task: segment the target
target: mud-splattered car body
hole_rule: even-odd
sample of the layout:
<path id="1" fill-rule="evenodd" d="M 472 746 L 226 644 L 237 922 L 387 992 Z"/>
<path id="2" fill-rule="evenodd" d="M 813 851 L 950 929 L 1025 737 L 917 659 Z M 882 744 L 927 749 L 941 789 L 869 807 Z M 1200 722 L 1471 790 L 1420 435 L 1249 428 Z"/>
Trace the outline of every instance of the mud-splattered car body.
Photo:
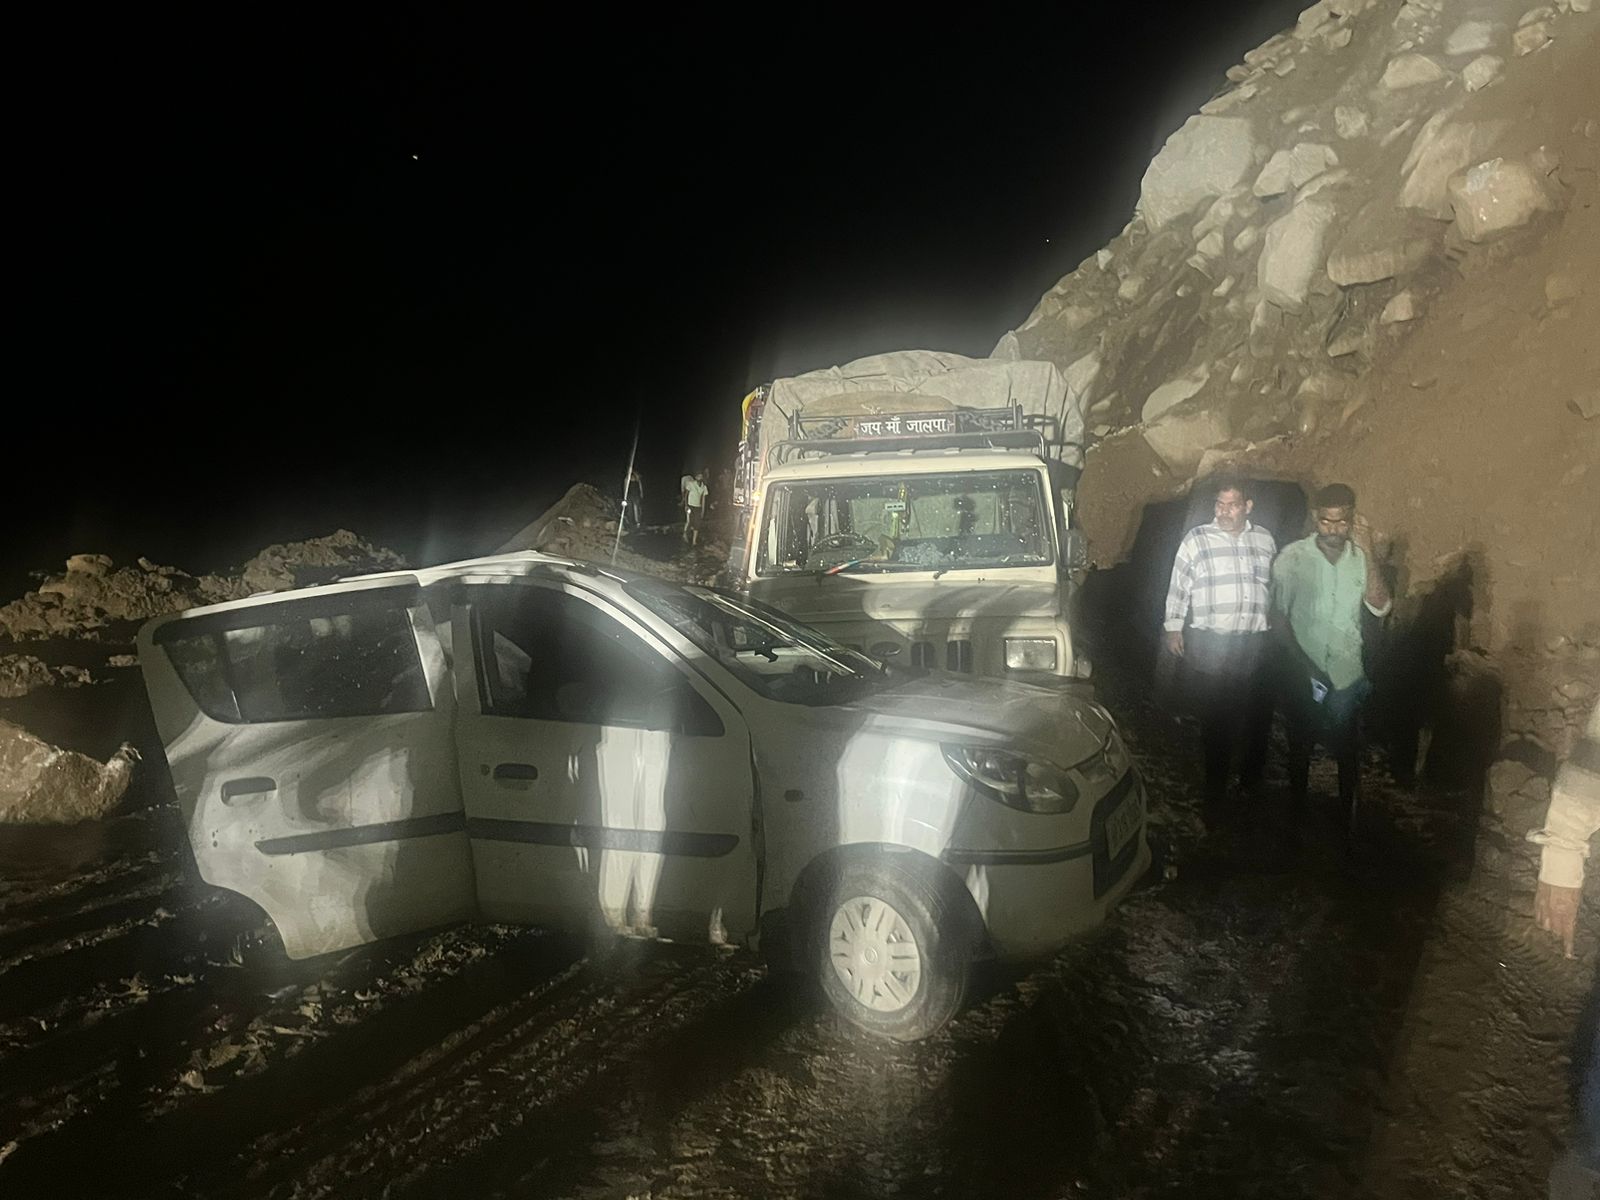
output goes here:
<path id="1" fill-rule="evenodd" d="M 294 958 L 471 917 L 752 946 L 766 929 L 786 928 L 827 983 L 864 997 L 880 1032 L 916 1037 L 954 1012 L 960 988 L 908 1025 L 907 1005 L 975 955 L 1039 956 L 1100 921 L 1147 866 L 1144 791 L 1108 714 L 1070 691 L 888 667 L 736 596 L 528 553 L 264 595 L 157 619 L 140 631 L 140 662 L 197 864 L 206 882 L 244 894 L 267 912 Z"/>

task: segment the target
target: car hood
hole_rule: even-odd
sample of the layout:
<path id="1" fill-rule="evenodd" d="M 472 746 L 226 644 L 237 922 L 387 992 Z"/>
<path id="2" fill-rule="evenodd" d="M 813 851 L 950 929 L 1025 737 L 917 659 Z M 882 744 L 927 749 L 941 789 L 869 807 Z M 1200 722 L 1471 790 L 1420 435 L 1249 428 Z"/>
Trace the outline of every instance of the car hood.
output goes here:
<path id="1" fill-rule="evenodd" d="M 970 579 L 899 581 L 877 575 L 869 584 L 857 576 L 800 576 L 760 581 L 751 592 L 802 621 L 826 621 L 864 618 L 884 621 L 932 619 L 1039 616 L 1054 617 L 1060 612 L 1059 586 L 1052 582 L 1011 582 L 1004 579 L 1005 569 L 978 581 Z"/>
<path id="2" fill-rule="evenodd" d="M 1071 766 L 1095 754 L 1109 739 L 1113 724 L 1103 709 L 1084 698 L 1064 690 L 940 671 L 902 673 L 888 685 L 838 707 L 848 712 L 869 714 L 915 735 L 945 740 L 969 737 L 984 743 L 1002 742 L 1019 751 L 1044 756 L 1062 766 Z"/>

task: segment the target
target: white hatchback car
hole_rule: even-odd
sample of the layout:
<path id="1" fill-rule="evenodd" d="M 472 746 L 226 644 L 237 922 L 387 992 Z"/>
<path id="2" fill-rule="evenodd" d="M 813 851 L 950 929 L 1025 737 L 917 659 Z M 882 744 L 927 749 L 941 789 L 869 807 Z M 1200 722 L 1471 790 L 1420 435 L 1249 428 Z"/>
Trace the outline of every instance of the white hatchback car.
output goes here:
<path id="1" fill-rule="evenodd" d="M 568 929 L 774 948 L 817 977 L 832 1004 L 858 1026 L 902 1040 L 928 1035 L 958 1010 L 972 959 L 1044 956 L 1101 920 L 1148 866 L 1144 789 L 1106 710 L 1071 691 L 885 665 L 738 595 L 528 552 L 254 597 L 153 620 L 139 634 L 140 663 L 201 877 L 259 903 L 296 959 L 474 916 Z"/>

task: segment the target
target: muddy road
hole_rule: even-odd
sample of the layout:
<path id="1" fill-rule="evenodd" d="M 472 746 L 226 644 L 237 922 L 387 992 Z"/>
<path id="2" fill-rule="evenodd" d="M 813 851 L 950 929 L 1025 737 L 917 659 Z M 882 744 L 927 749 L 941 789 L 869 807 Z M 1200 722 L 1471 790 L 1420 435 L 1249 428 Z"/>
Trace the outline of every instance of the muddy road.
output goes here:
<path id="1" fill-rule="evenodd" d="M 195 882 L 173 804 L 155 793 L 112 822 L 66 830 L 0 829 L 0 1195 L 21 1196 L 550 1196 L 601 1197 L 1536 1196 L 1567 1126 L 1567 1052 L 1592 976 L 1594 929 L 1581 930 L 1579 962 L 1568 962 L 1530 927 L 1533 853 L 1479 818 L 1472 789 L 1395 790 L 1375 758 L 1368 765 L 1361 836 L 1347 847 L 1334 813 L 1313 810 L 1298 830 L 1283 819 L 1282 774 L 1255 808 L 1206 823 L 1198 805 L 1195 734 L 1152 709 L 1136 672 L 1110 667 L 1100 685 L 1140 757 L 1175 878 L 1152 877 L 1097 935 L 1028 973 L 985 976 L 972 1006 L 942 1035 L 913 1047 L 871 1043 L 845 1032 L 796 986 L 743 955 L 629 943 L 603 956 L 537 930 L 468 925 L 298 965 L 275 957 L 254 910 Z M 1330 763 L 1312 781 L 1331 794 Z"/>

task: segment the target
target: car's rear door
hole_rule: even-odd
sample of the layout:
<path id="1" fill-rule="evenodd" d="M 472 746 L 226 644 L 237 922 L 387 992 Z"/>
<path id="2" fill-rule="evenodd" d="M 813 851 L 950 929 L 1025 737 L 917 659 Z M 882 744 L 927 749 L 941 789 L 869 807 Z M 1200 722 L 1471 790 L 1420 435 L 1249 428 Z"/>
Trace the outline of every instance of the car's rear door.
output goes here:
<path id="1" fill-rule="evenodd" d="M 424 595 L 415 580 L 382 583 L 245 602 L 150 623 L 140 632 L 140 662 L 201 878 L 251 898 L 272 917 L 290 957 L 306 957 L 471 916 L 476 896 L 457 781 L 450 676 Z"/>
<path id="2" fill-rule="evenodd" d="M 738 941 L 751 934 L 757 913 L 753 774 L 747 725 L 736 707 L 623 608 L 571 583 L 521 578 L 467 582 L 453 611 L 461 781 L 483 914 L 493 919 L 528 920 L 576 930 L 597 921 L 620 931 L 685 940 Z"/>

